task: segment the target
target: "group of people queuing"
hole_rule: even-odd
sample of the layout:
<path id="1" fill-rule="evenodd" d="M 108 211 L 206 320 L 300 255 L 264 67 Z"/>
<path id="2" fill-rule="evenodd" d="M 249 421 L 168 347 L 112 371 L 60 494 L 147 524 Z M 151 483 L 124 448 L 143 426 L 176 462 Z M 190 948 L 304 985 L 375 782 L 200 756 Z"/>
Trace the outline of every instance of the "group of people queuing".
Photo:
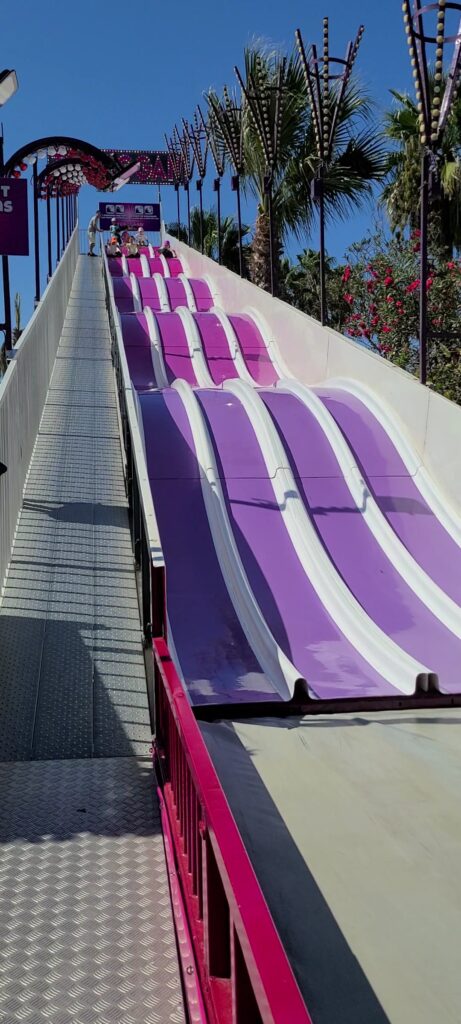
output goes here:
<path id="1" fill-rule="evenodd" d="M 122 226 L 117 223 L 116 219 L 112 218 L 109 230 L 109 240 L 106 246 L 107 257 L 121 257 L 123 245 L 127 257 L 137 257 L 141 255 L 140 250 L 149 246 L 149 241 L 143 227 L 139 226 L 135 234 L 130 234 L 127 225 Z M 89 223 L 88 228 L 89 251 L 88 255 L 95 257 L 96 233 L 103 231 L 99 226 L 99 211 L 94 214 Z M 172 258 L 176 255 L 167 239 L 158 251 L 167 258 Z"/>

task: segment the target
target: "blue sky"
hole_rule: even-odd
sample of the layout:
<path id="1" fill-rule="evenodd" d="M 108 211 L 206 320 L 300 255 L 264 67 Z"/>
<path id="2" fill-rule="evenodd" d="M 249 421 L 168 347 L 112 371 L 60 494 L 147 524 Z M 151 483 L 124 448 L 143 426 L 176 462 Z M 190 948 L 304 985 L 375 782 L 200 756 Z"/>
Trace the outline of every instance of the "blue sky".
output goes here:
<path id="1" fill-rule="evenodd" d="M 190 117 L 204 90 L 213 85 L 219 90 L 225 82 L 234 84 L 233 64 L 242 65 L 243 46 L 259 37 L 288 48 L 292 46 L 295 28 L 300 27 L 306 39 L 322 39 L 322 16 L 329 14 L 332 48 L 339 56 L 363 19 L 366 29 L 358 61 L 358 71 L 380 109 L 389 104 L 389 87 L 408 89 L 411 81 L 399 0 L 384 0 L 365 5 L 362 0 L 326 0 L 320 7 L 302 0 L 236 0 L 219 3 L 206 0 L 155 3 L 85 0 L 75 5 L 49 0 L 42 7 L 33 0 L 5 0 L 2 10 L 1 67 L 15 67 L 21 84 L 18 94 L 2 109 L 6 157 L 30 139 L 59 133 L 86 139 L 101 147 L 164 148 L 164 136 L 182 116 Z M 350 242 L 360 237 L 372 217 L 372 207 L 365 207 L 361 213 L 328 228 L 328 250 L 339 257 Z M 12 288 L 22 293 L 24 321 L 31 312 L 34 272 L 31 258 L 11 258 Z M 86 186 L 80 196 L 80 220 L 84 227 L 102 197 Z M 165 219 L 175 217 L 174 192 L 163 188 Z M 118 194 L 126 199 L 150 198 L 147 190 L 130 186 Z M 204 186 L 204 205 L 212 205 L 211 179 Z M 227 196 L 225 212 L 233 212 L 233 196 Z"/>

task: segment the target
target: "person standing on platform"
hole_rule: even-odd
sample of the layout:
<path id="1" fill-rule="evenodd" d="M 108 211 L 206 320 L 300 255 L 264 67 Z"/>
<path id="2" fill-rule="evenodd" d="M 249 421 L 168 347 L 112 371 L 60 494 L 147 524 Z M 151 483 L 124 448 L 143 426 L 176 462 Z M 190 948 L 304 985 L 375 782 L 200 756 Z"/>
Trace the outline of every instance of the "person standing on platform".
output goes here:
<path id="1" fill-rule="evenodd" d="M 100 214 L 98 210 L 91 219 L 88 225 L 88 229 L 89 251 L 88 255 L 92 256 L 96 255 L 94 251 L 95 246 L 96 242 L 96 233 L 101 230 L 99 227 L 99 220 Z"/>

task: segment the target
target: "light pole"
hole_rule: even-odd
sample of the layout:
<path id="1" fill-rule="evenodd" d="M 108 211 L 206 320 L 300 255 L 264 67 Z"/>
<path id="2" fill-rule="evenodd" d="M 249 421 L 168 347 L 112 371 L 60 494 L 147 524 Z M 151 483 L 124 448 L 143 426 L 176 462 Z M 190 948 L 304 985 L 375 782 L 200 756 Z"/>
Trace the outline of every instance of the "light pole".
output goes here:
<path id="1" fill-rule="evenodd" d="M 221 180 L 224 174 L 225 166 L 225 150 L 223 141 L 219 134 L 213 113 L 211 110 L 207 121 L 205 119 L 199 105 L 198 108 L 199 115 L 207 138 L 209 149 L 211 153 L 217 176 L 213 180 L 213 188 L 217 197 L 217 230 L 218 262 L 221 266 L 222 258 L 221 217 Z"/>
<path id="2" fill-rule="evenodd" d="M 344 58 L 331 57 L 329 39 L 329 19 L 323 18 L 323 42 L 322 55 L 319 57 L 316 45 L 312 44 L 306 53 L 301 32 L 298 28 L 295 35 L 306 83 L 307 94 L 312 116 L 317 162 L 317 173 L 311 188 L 312 199 L 317 202 L 319 215 L 320 299 L 320 319 L 323 326 L 327 321 L 327 308 L 325 262 L 325 173 L 333 155 L 336 130 L 347 87 L 364 31 L 364 26 L 360 24 L 354 43 L 349 41 Z"/>
<path id="3" fill-rule="evenodd" d="M 276 292 L 276 265 L 279 255 L 275 252 L 273 202 L 273 188 L 274 176 L 279 162 L 281 138 L 281 126 L 286 95 L 286 71 L 287 59 L 283 58 L 278 69 L 277 79 L 274 85 L 268 85 L 265 80 L 261 81 L 257 65 L 254 73 L 249 73 L 245 84 L 237 66 L 234 70 L 252 117 L 254 125 L 261 144 L 266 165 L 263 183 L 263 188 L 267 201 L 269 228 L 270 266 L 270 289 L 273 296 Z"/>
<path id="4" fill-rule="evenodd" d="M 427 384 L 427 359 L 428 337 L 427 304 L 428 252 L 428 227 L 433 175 L 437 168 L 438 155 L 449 117 L 459 88 L 461 75 L 461 21 L 456 33 L 449 35 L 446 24 L 447 10 L 461 12 L 461 2 L 440 0 L 422 6 L 420 0 L 403 0 L 402 8 L 416 92 L 421 153 L 420 230 L 419 342 L 420 356 L 420 383 Z M 452 58 L 448 75 L 444 84 L 443 63 L 444 47 L 453 43 Z M 427 45 L 435 45 L 435 57 L 432 89 L 429 75 Z M 435 21 L 435 35 L 426 31 L 426 19 L 431 16 Z"/>
<path id="5" fill-rule="evenodd" d="M 181 153 L 176 147 L 173 138 L 169 139 L 165 133 L 165 140 L 169 156 L 177 202 L 177 215 L 178 241 L 180 238 L 180 199 L 179 188 L 182 181 L 182 158 Z"/>
<path id="6" fill-rule="evenodd" d="M 224 85 L 222 102 L 215 93 L 209 92 L 206 97 L 214 123 L 221 136 L 225 148 L 235 171 L 231 178 L 231 189 L 236 193 L 237 203 L 238 238 L 239 246 L 239 276 L 244 277 L 243 270 L 242 228 L 241 212 L 240 179 L 244 172 L 243 137 L 243 119 L 242 106 L 238 105 L 234 96 L 230 97 L 228 89 Z"/>
<path id="7" fill-rule="evenodd" d="M 189 184 L 193 174 L 194 156 L 191 157 L 191 150 L 189 137 L 185 129 L 181 135 L 175 125 L 173 136 L 176 135 L 176 143 L 181 153 L 183 168 L 183 186 L 186 193 L 187 199 L 188 235 L 188 245 L 190 245 L 191 233 L 190 210 L 190 199 Z"/>
<path id="8" fill-rule="evenodd" d="M 202 187 L 206 172 L 208 142 L 207 137 L 196 110 L 193 116 L 193 121 L 191 125 L 183 119 L 184 129 L 188 136 L 197 167 L 199 177 L 195 184 L 199 195 L 200 223 L 200 242 L 201 252 L 203 255 L 204 249 L 203 208 Z"/>

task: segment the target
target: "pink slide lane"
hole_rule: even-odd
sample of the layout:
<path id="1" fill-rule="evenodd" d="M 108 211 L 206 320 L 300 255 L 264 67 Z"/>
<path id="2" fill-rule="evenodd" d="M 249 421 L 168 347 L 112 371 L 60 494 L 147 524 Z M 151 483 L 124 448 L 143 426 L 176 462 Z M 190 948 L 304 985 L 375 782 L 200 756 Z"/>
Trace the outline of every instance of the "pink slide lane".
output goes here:
<path id="1" fill-rule="evenodd" d="M 230 315 L 229 319 L 237 336 L 247 368 L 257 384 L 265 386 L 274 384 L 278 378 L 259 330 L 250 317 L 243 315 Z"/>
<path id="2" fill-rule="evenodd" d="M 158 326 L 162 344 L 164 360 L 169 383 L 173 382 L 177 378 L 184 379 L 194 386 L 198 383 L 193 369 L 183 322 L 177 313 L 157 313 L 155 316 Z"/>

